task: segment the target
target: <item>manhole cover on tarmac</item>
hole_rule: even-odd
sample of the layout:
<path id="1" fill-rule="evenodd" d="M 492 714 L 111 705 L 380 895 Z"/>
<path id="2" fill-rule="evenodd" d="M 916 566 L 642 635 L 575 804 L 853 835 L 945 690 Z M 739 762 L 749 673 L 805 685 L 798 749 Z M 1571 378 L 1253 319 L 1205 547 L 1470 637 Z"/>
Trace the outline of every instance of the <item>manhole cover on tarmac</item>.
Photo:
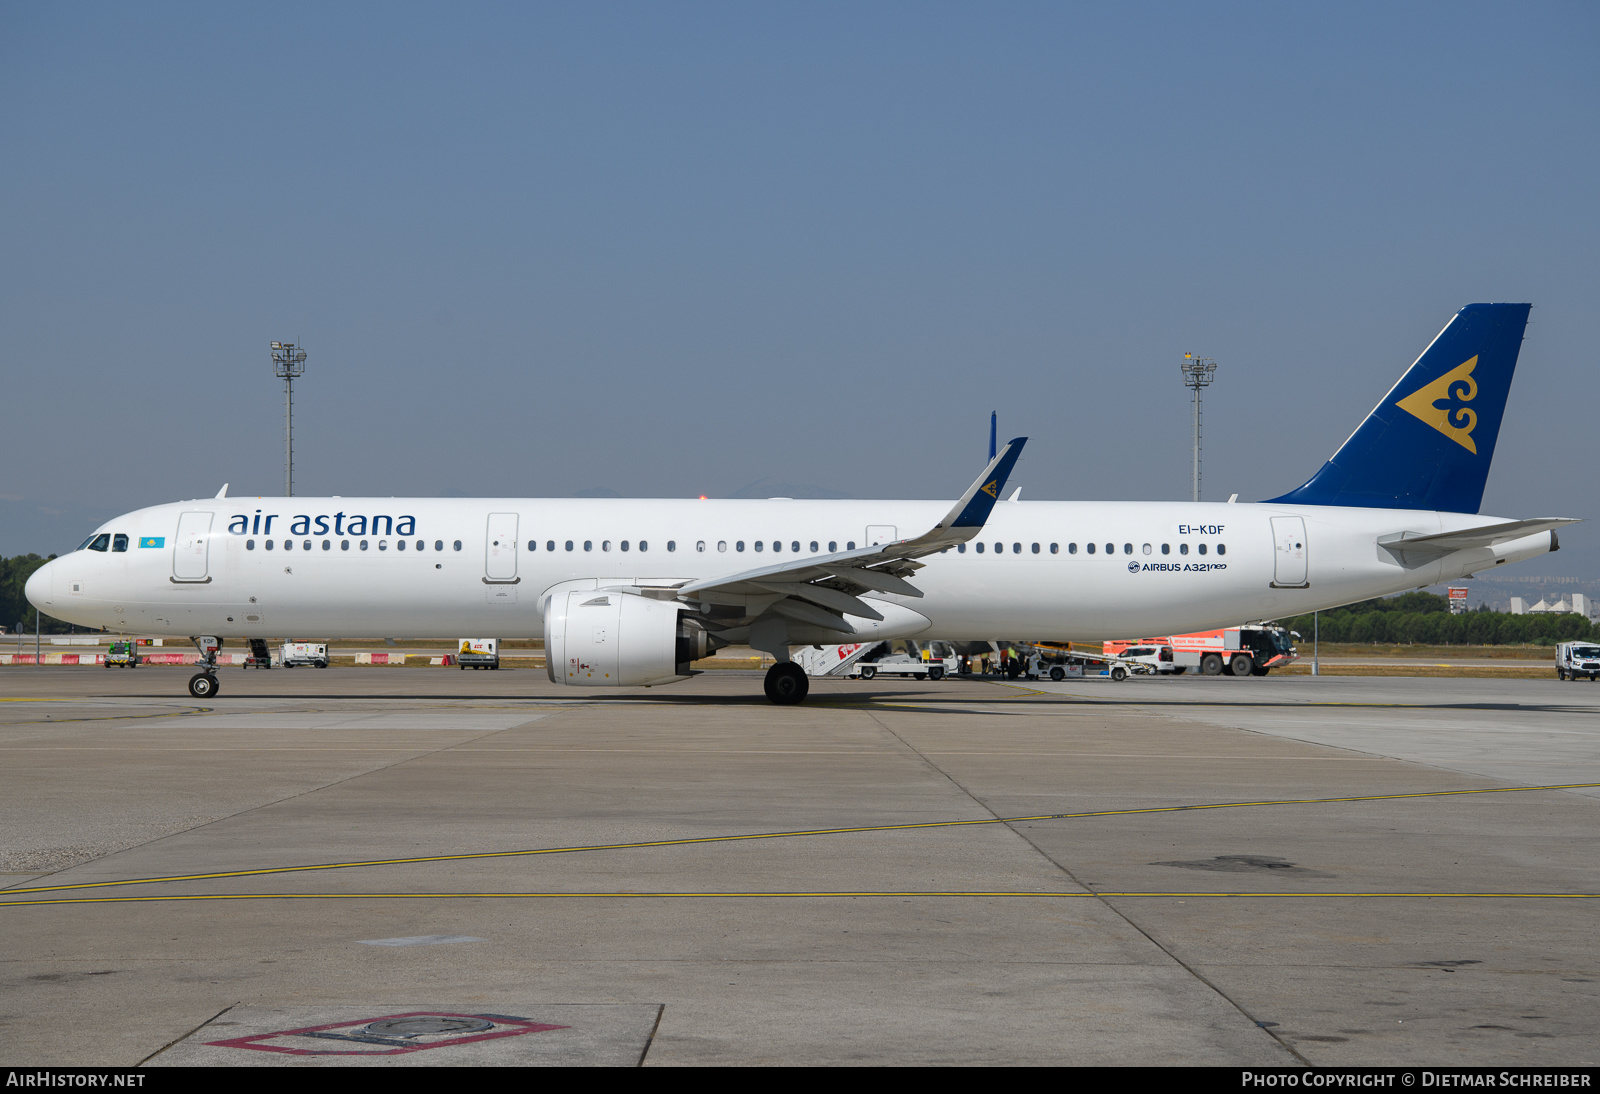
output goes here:
<path id="1" fill-rule="evenodd" d="M 543 1004 L 492 1011 L 482 1006 L 234 1007 L 147 1061 L 151 1065 L 184 1066 L 582 1066 L 627 1066 L 639 1064 L 650 1043 L 661 1009 L 658 1004 Z"/>

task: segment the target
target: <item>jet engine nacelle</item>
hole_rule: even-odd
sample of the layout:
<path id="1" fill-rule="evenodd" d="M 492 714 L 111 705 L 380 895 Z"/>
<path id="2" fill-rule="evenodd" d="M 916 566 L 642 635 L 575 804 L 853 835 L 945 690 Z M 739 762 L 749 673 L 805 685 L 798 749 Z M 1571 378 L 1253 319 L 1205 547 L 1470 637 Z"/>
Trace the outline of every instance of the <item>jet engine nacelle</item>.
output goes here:
<path id="1" fill-rule="evenodd" d="M 557 588 L 550 596 L 544 611 L 544 634 L 548 677 L 552 682 L 572 686 L 599 687 L 636 686 L 669 683 L 693 675 L 688 662 L 710 654 L 707 633 L 690 619 L 683 619 L 683 605 L 614 589 L 572 590 Z"/>

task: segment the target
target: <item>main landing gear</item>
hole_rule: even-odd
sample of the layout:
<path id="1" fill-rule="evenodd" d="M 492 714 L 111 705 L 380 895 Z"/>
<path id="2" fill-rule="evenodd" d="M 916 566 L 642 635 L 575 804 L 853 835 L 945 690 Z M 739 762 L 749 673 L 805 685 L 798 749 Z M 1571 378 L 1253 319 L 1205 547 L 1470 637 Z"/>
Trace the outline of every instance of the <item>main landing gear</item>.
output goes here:
<path id="1" fill-rule="evenodd" d="M 776 663 L 768 670 L 764 683 L 764 689 L 769 700 L 778 705 L 793 705 L 802 702 L 809 692 L 809 678 L 801 666 L 791 661 Z"/>

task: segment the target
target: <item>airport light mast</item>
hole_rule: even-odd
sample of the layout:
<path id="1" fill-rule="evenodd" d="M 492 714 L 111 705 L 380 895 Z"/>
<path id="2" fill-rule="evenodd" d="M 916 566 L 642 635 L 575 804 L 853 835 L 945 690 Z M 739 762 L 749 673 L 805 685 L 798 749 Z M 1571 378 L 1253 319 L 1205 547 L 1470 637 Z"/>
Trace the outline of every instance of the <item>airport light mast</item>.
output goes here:
<path id="1" fill-rule="evenodd" d="M 285 381 L 285 497 L 293 497 L 292 420 L 292 381 L 303 374 L 307 353 L 293 344 L 273 341 L 270 345 L 275 375 Z"/>
<path id="2" fill-rule="evenodd" d="M 1199 502 L 1201 493 L 1202 388 L 1212 383 L 1217 364 L 1214 359 L 1198 358 L 1191 354 L 1186 354 L 1180 366 L 1186 386 L 1192 390 L 1193 430 L 1193 476 L 1192 501 Z"/>

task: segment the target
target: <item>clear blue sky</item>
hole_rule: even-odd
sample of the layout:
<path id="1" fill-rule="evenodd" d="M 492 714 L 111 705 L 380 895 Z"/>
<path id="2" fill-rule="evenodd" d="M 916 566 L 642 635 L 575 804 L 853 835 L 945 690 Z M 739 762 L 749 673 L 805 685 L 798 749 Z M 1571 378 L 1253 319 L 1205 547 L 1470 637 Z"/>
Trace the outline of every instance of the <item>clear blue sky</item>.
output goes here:
<path id="1" fill-rule="evenodd" d="M 1600 10 L 1595 4 L 307 4 L 11 4 L 0 8 L 0 320 L 6 415 L 0 445 L 0 553 L 65 550 L 112 513 L 179 497 L 282 492 L 282 402 L 266 343 L 296 339 L 311 353 L 297 396 L 297 493 L 728 495 L 764 478 L 870 496 L 953 497 L 983 460 L 991 408 L 1004 434 L 1033 437 L 1018 479 L 1031 498 L 1185 498 L 1189 489 L 1188 404 L 1176 363 L 1190 349 L 1222 362 L 1207 402 L 1207 497 L 1267 498 L 1299 484 L 1331 453 L 1457 308 L 1470 301 L 1531 300 L 1536 306 L 1484 507 L 1494 514 L 1596 516 L 1595 369 Z M 1600 574 L 1600 534 L 1585 524 L 1523 573 Z"/>

